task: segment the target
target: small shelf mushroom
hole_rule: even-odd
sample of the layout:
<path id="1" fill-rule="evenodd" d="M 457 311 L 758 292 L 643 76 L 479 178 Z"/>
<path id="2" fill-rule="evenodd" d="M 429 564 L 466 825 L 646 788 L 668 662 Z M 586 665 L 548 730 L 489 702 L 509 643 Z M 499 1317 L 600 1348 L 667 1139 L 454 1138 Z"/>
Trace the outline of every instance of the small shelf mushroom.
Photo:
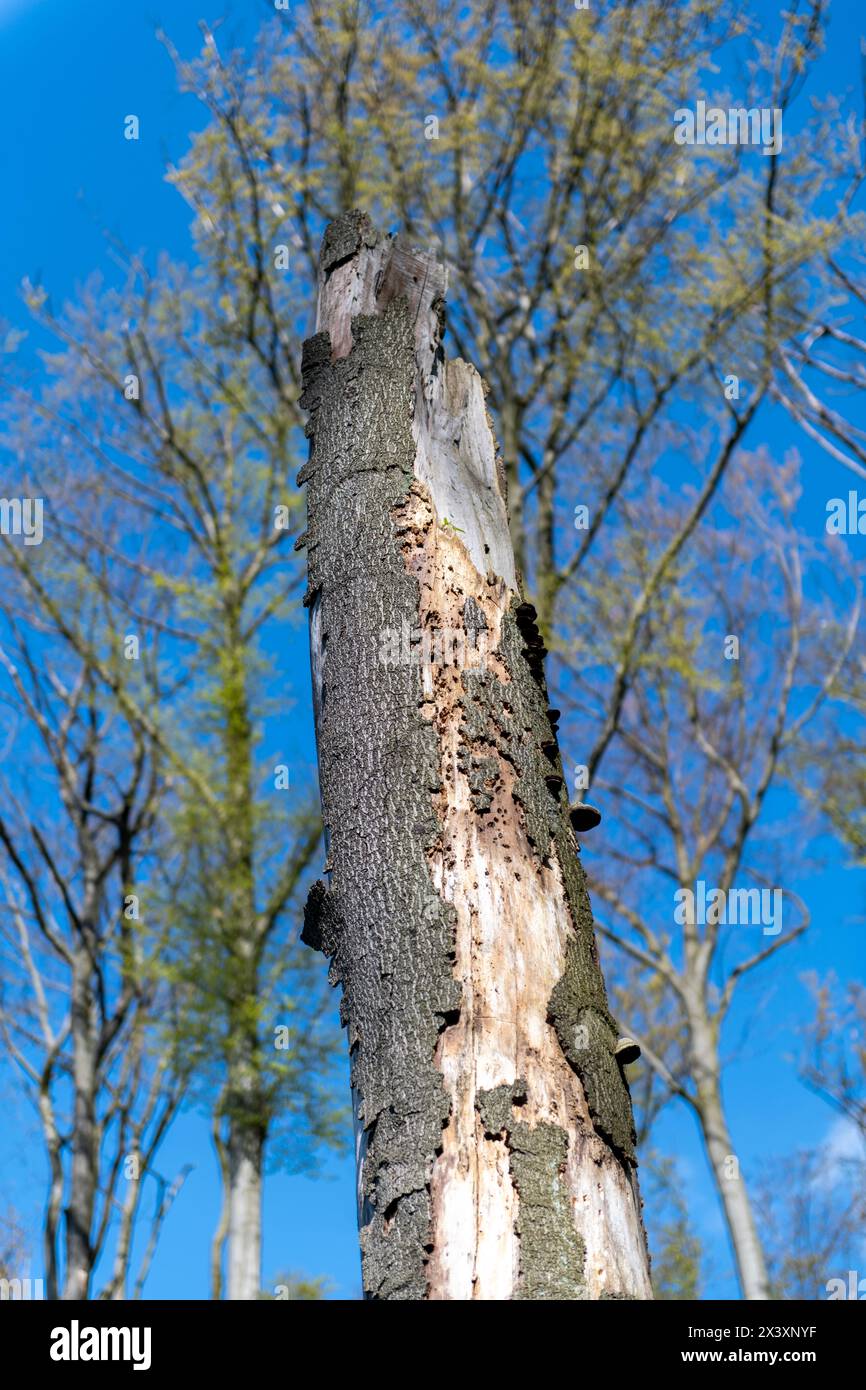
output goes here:
<path id="1" fill-rule="evenodd" d="M 576 834 L 584 833 L 596 827 L 601 822 L 601 812 L 590 804 L 577 801 L 569 805 L 569 815 L 572 826 Z"/>
<path id="2" fill-rule="evenodd" d="M 641 1057 L 641 1050 L 639 1044 L 632 1037 L 624 1036 L 618 1039 L 614 1051 L 617 1061 L 622 1067 L 636 1062 Z"/>

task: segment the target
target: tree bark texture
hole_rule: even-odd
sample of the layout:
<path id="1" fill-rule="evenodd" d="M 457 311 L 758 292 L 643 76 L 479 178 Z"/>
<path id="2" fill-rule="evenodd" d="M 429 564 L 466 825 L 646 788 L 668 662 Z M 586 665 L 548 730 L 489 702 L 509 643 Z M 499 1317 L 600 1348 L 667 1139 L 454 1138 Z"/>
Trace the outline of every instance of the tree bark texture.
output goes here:
<path id="1" fill-rule="evenodd" d="M 636 1176 L 632 1112 L 599 963 L 585 878 L 571 825 L 535 612 L 522 596 L 509 535 L 504 478 L 481 380 L 473 367 L 443 354 L 445 271 L 434 258 L 376 230 L 357 211 L 337 219 L 326 231 L 320 260 L 318 332 L 304 344 L 302 405 L 309 413 L 310 456 L 298 479 L 307 484 L 308 591 L 314 695 L 328 881 L 314 884 L 305 912 L 304 939 L 331 958 L 330 979 L 342 986 L 341 1017 L 348 1031 L 356 1128 L 359 1218 L 365 1295 L 377 1299 L 579 1299 L 652 1297 Z"/>

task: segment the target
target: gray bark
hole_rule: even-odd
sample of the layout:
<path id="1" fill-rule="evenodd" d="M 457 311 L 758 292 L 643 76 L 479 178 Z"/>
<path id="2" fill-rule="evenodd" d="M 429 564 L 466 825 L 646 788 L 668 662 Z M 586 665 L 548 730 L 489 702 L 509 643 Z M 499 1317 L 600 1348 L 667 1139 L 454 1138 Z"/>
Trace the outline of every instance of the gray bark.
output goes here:
<path id="1" fill-rule="evenodd" d="M 445 273 L 432 258 L 374 230 L 364 215 L 352 212 L 327 228 L 320 261 L 318 333 L 304 344 L 302 405 L 309 411 L 310 456 L 298 479 L 308 484 L 308 591 L 314 695 L 328 879 L 313 886 L 305 913 L 304 940 L 329 955 L 350 1049 L 358 1163 L 358 1205 L 365 1295 L 375 1299 L 568 1299 L 652 1296 L 636 1178 L 631 1101 L 615 1052 L 617 1034 L 600 972 L 586 882 L 569 817 L 554 712 L 549 707 L 534 611 L 521 594 L 509 536 L 504 479 L 480 378 L 470 365 L 445 359 L 442 349 Z"/>
<path id="2" fill-rule="evenodd" d="M 229 1300 L 256 1300 L 261 1293 L 261 1235 L 262 1173 L 264 1142 L 261 1132 L 255 1125 L 247 1126 L 233 1126 L 228 1145 L 229 1199 L 227 1295 Z"/>
<path id="3" fill-rule="evenodd" d="M 71 1008 L 74 1096 L 70 1198 L 66 1208 L 66 1267 L 63 1299 L 77 1301 L 88 1299 L 94 1254 L 91 1240 L 98 1176 L 98 1138 L 96 1114 L 96 1056 L 97 1034 L 96 1004 L 89 956 L 83 944 L 77 952 L 73 969 Z"/>
<path id="4" fill-rule="evenodd" d="M 766 1263 L 746 1185 L 741 1175 L 722 1102 L 717 1042 L 709 1022 L 703 1015 L 699 1005 L 693 1002 L 690 1013 L 692 1069 L 696 1085 L 695 1107 L 728 1228 L 742 1295 L 745 1300 L 770 1300 L 771 1292 Z"/>
<path id="5" fill-rule="evenodd" d="M 267 1105 L 261 1082 L 261 1063 L 256 1035 L 248 1020 L 237 1016 L 234 1027 L 233 1050 L 230 1058 L 225 1100 L 228 1129 L 222 1170 L 228 1182 L 227 1207 L 227 1296 L 230 1301 L 259 1299 L 261 1291 L 262 1176 L 267 1129 Z M 247 981 L 241 999 L 252 997 L 253 982 Z"/>

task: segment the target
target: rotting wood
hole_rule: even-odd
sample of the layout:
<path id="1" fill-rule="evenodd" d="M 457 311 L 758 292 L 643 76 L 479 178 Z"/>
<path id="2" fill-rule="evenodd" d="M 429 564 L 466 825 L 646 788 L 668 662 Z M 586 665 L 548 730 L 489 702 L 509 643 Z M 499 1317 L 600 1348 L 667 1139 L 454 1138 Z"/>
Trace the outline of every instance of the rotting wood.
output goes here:
<path id="1" fill-rule="evenodd" d="M 410 1299 L 651 1298 L 647 1253 L 636 1178 L 632 1111 L 596 950 L 589 897 L 572 826 L 534 612 L 521 594 L 509 537 L 504 478 L 481 380 L 473 366 L 443 356 L 445 272 L 433 257 L 377 230 L 357 211 L 330 224 L 321 249 L 318 332 L 304 344 L 302 405 L 309 411 L 310 458 L 298 477 L 308 485 L 308 609 L 328 882 L 314 885 L 305 912 L 304 940 L 329 956 L 350 1046 L 358 1167 L 358 1207 L 365 1296 Z"/>

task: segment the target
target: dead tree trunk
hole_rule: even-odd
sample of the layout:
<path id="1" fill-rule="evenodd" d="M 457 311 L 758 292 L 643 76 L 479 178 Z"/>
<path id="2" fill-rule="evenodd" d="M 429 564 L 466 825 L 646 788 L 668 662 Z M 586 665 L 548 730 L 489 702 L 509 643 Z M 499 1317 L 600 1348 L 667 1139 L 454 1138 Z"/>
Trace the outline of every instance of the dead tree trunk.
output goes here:
<path id="1" fill-rule="evenodd" d="M 356 1127 L 359 1217 L 365 1294 L 380 1299 L 566 1299 L 652 1296 L 636 1179 L 631 1099 L 615 1055 L 617 1036 L 598 963 L 589 898 L 569 817 L 556 733 L 557 712 L 549 709 L 535 612 L 521 597 L 508 530 L 503 474 L 478 372 L 442 353 L 445 273 L 435 260 L 375 231 L 363 214 L 351 213 L 329 225 L 321 248 L 318 331 L 303 347 L 304 406 L 309 412 L 310 457 L 298 480 L 308 483 L 308 605 L 328 884 L 314 884 L 305 913 L 304 939 L 331 957 L 331 981 L 343 985 L 341 1015 L 348 1030 Z"/>

